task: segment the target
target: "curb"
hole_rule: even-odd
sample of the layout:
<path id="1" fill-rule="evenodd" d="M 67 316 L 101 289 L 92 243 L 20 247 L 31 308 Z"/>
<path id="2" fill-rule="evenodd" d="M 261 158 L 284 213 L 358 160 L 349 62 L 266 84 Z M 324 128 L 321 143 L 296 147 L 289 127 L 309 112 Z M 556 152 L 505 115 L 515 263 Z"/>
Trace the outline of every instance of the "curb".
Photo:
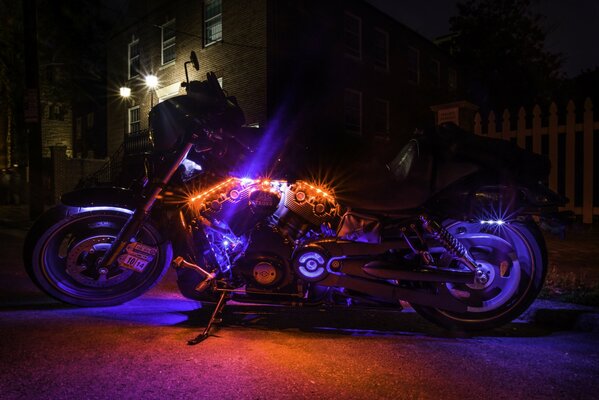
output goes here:
<path id="1" fill-rule="evenodd" d="M 544 327 L 561 330 L 567 330 L 583 332 L 599 333 L 599 309 L 592 307 L 585 306 L 569 303 L 541 299 L 535 301 L 527 311 L 514 322 L 521 322 L 530 323 Z"/>

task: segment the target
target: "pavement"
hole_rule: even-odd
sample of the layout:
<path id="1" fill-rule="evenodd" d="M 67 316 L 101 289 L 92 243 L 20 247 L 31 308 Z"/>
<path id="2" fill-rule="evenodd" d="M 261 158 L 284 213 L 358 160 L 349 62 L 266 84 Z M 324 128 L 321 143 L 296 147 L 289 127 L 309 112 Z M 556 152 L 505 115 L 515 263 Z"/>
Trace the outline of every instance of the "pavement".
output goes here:
<path id="1" fill-rule="evenodd" d="M 546 399 L 564 398 L 595 399 L 599 389 L 599 334 L 596 309 L 539 299 L 521 318 L 499 329 L 472 336 L 449 333 L 427 322 L 410 309 L 402 311 L 297 308 L 233 305 L 226 308 L 222 324 L 215 336 L 194 347 L 185 346 L 186 341 L 199 333 L 209 317 L 210 310 L 178 295 L 172 270 L 159 285 L 140 298 L 120 306 L 107 308 L 75 308 L 58 303 L 40 292 L 28 279 L 21 264 L 22 243 L 25 233 L 16 216 L 27 214 L 13 210 L 3 224 L 0 212 L 0 333 L 0 399 L 162 399 L 166 398 L 281 399 L 341 398 L 356 399 Z M 549 259 L 556 267 L 575 268 L 568 260 L 576 258 L 553 249 Z M 590 233 L 582 230 L 574 243 L 564 242 L 563 251 L 576 250 Z M 586 265 L 592 273 L 594 257 Z"/>

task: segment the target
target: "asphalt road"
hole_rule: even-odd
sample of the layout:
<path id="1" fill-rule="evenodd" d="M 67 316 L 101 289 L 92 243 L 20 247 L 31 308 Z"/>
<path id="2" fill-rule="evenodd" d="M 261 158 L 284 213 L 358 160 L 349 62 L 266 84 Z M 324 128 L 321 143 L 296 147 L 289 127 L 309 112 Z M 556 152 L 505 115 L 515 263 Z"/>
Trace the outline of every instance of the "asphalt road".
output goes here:
<path id="1" fill-rule="evenodd" d="M 0 232 L 0 399 L 7 399 L 278 399 L 329 398 L 358 399 L 592 399 L 599 393 L 599 334 L 558 331 L 521 322 L 475 337 L 453 337 L 422 320 L 413 312 L 350 311 L 237 306 L 226 309 L 223 325 L 213 337 L 194 347 L 186 346 L 186 340 L 196 335 L 208 319 L 208 310 L 199 308 L 198 303 L 184 299 L 175 292 L 172 274 L 159 286 L 138 300 L 113 308 L 81 309 L 64 306 L 44 296 L 28 281 L 20 262 L 21 231 Z"/>

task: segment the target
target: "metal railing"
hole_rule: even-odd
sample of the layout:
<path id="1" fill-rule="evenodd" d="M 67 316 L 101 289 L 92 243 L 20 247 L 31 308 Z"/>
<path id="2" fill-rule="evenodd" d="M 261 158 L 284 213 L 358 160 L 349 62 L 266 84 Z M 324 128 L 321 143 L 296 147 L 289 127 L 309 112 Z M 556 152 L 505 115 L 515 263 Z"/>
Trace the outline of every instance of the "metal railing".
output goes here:
<path id="1" fill-rule="evenodd" d="M 139 168 L 143 170 L 143 158 L 152 152 L 153 146 L 148 129 L 135 132 L 127 136 L 119 148 L 111 155 L 106 163 L 97 171 L 81 179 L 76 187 L 81 188 L 104 186 L 114 186 L 129 187 L 135 178 L 135 171 Z"/>

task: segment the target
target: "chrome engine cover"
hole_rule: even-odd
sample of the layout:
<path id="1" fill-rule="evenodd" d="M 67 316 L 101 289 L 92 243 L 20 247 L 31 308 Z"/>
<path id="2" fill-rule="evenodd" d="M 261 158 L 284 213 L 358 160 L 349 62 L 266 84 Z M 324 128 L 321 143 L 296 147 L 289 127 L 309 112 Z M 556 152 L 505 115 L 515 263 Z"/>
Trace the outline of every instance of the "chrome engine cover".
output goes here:
<path id="1" fill-rule="evenodd" d="M 260 285 L 265 286 L 269 286 L 273 284 L 278 278 L 277 269 L 270 262 L 262 261 L 253 267 L 253 277 L 256 282 Z"/>
<path id="2" fill-rule="evenodd" d="M 284 205 L 288 209 L 310 223 L 319 226 L 324 223 L 329 222 L 340 215 L 340 207 L 333 195 L 321 188 L 304 181 L 298 181 L 288 187 L 285 197 Z"/>

